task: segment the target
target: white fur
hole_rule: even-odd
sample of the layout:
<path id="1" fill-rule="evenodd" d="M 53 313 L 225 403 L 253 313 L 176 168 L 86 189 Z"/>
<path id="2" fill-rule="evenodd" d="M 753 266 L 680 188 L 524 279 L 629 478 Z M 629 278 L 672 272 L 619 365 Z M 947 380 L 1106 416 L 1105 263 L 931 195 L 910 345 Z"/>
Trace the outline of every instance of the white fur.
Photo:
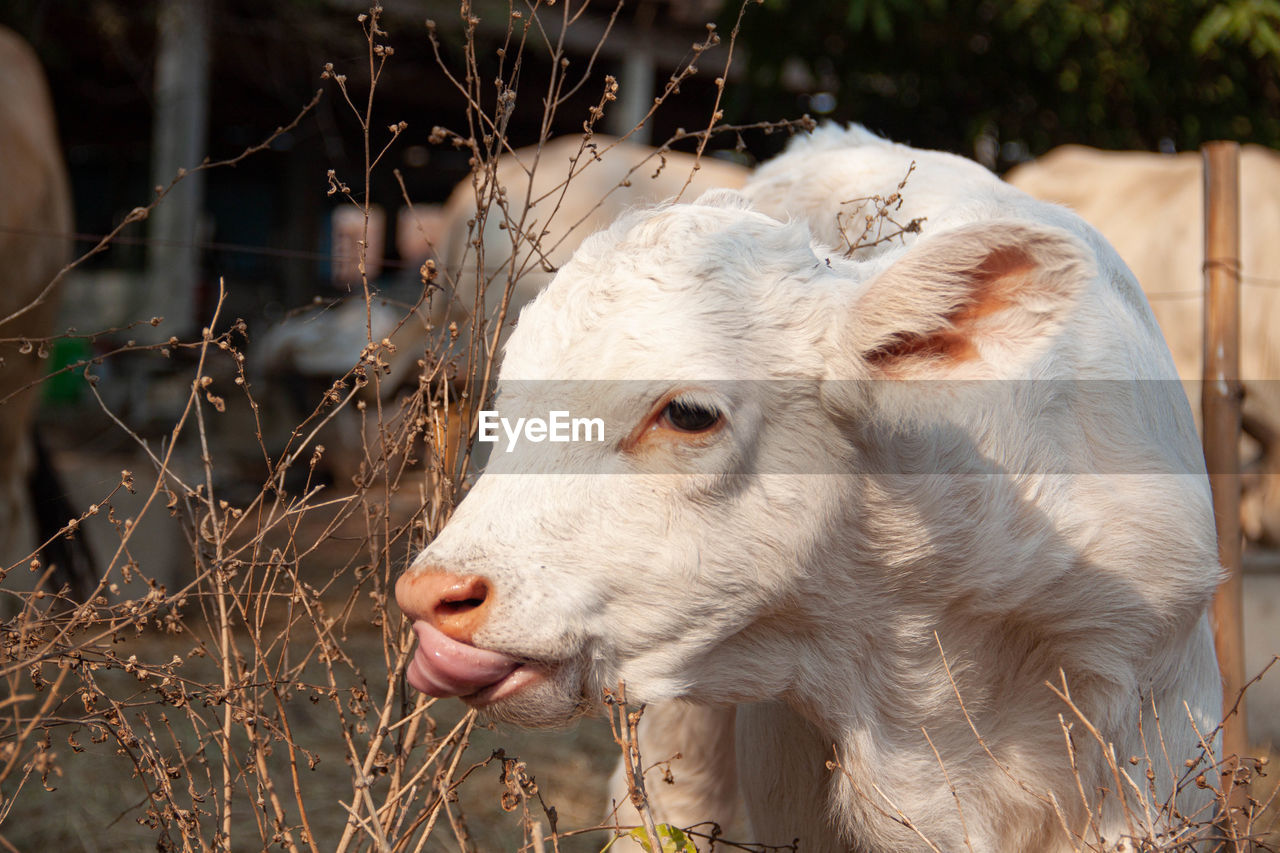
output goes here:
<path id="1" fill-rule="evenodd" d="M 1203 169 L 1200 153 L 1166 154 L 1100 151 L 1079 146 L 1065 146 L 1010 172 L 1008 181 L 1039 199 L 1065 204 L 1096 228 L 1114 245 L 1151 299 L 1153 311 L 1172 350 L 1177 368 L 1197 409 L 1203 361 Z M 1275 286 L 1280 257 L 1275 236 L 1280 230 L 1280 152 L 1248 144 L 1240 151 L 1239 172 L 1241 222 L 1240 259 L 1242 274 L 1239 353 L 1245 388 L 1244 409 L 1246 429 L 1257 443 L 1243 485 L 1241 516 L 1246 535 L 1273 547 L 1280 546 L 1280 337 L 1274 333 L 1275 320 L 1280 314 L 1280 289 Z"/>
<path id="2" fill-rule="evenodd" d="M 605 416 L 607 443 L 577 446 L 556 464 L 550 444 L 497 458 L 414 566 L 484 575 L 495 595 L 473 643 L 546 666 L 547 681 L 486 708 L 495 718 L 558 725 L 598 701 L 599 689 L 625 679 L 630 698 L 655 704 L 680 699 L 710 708 L 687 726 L 663 723 L 645 736 L 651 762 L 707 743 L 686 780 L 658 800 L 682 820 L 720 817 L 728 806 L 723 778 L 705 769 L 728 754 L 725 737 L 688 738 L 693 723 L 737 726 L 736 770 L 755 841 L 783 844 L 800 837 L 803 850 L 893 851 L 939 849 L 1071 851 L 1053 802 L 1080 843 L 1146 830 L 1164 819 L 1157 808 L 1198 748 L 1186 708 L 1206 732 L 1219 715 L 1218 675 L 1205 610 L 1219 575 L 1209 497 L 1188 405 L 1176 383 L 1118 382 L 1102 396 L 1071 380 L 1176 379 L 1169 354 L 1131 275 L 1094 231 L 1064 210 L 1034 201 L 967 160 L 882 142 L 863 130 L 824 129 L 763 168 L 744 189 L 632 214 L 588 240 L 521 317 L 502 366 L 500 407 L 540 409 L 548 402 Z M 1081 804 L 1058 716 L 1073 724 L 1080 783 L 1089 795 L 1114 785 L 1099 748 L 1046 683 L 1062 680 L 1143 792 L 1149 754 L 1158 795 L 1128 823 L 1111 793 L 1092 827 Z M 843 258 L 834 218 L 843 201 L 892 193 L 914 160 L 898 222 L 927 216 L 921 230 Z M 662 395 L 684 389 L 726 412 L 725 428 L 699 442 L 648 430 L 627 444 Z M 1207 796 L 1193 787 L 1178 794 L 1177 807 L 1193 812 Z M 1152 704 L 1159 710 L 1166 760 L 1156 736 Z"/>

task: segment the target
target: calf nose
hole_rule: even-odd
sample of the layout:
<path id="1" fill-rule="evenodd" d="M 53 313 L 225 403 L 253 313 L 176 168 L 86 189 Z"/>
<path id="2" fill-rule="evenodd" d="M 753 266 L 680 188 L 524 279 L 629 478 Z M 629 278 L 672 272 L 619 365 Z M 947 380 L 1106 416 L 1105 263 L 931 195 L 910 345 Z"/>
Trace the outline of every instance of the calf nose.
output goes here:
<path id="1" fill-rule="evenodd" d="M 413 620 L 429 622 L 445 635 L 460 642 L 471 643 L 471 637 L 487 618 L 489 605 L 493 598 L 489 582 L 485 578 L 474 575 L 461 576 L 447 573 L 434 565 L 402 573 L 396 584 L 396 599 L 401 610 Z"/>

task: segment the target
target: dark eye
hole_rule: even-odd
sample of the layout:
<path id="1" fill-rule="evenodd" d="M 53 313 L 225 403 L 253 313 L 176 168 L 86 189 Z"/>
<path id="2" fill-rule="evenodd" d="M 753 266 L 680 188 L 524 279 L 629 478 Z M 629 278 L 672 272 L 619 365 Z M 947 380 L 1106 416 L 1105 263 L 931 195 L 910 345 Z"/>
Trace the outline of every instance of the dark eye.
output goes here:
<path id="1" fill-rule="evenodd" d="M 676 399 L 670 402 L 663 411 L 661 418 L 664 424 L 678 431 L 692 433 L 704 432 L 716 426 L 721 420 L 721 413 L 713 408 L 696 403 Z"/>

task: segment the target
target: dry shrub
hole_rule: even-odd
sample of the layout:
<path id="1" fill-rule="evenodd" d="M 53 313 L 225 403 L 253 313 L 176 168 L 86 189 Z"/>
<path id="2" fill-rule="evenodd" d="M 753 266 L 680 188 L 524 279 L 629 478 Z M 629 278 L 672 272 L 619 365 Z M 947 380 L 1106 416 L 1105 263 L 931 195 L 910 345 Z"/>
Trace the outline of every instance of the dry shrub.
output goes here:
<path id="1" fill-rule="evenodd" d="M 495 178 L 498 157 L 511 148 L 505 133 L 522 59 L 537 55 L 551 68 L 543 128 L 577 87 L 599 85 L 600 98 L 583 119 L 582 163 L 608 152 L 591 142 L 595 128 L 617 99 L 618 81 L 561 65 L 563 46 L 538 23 L 555 14 L 564 28 L 576 23 L 569 4 L 533 4 L 511 12 L 499 79 L 481 79 L 474 13 L 466 0 L 459 6 L 465 38 L 463 67 L 449 68 L 432 34 L 442 70 L 468 107 L 466 129 L 437 128 L 432 139 L 470 152 L 477 212 L 466 251 L 481 254 L 484 219 L 501 216 L 512 244 L 512 266 L 490 280 L 481 264 L 421 269 L 421 299 L 398 309 L 413 350 L 375 333 L 371 307 L 380 297 L 362 273 L 368 335 L 358 358 L 277 445 L 267 427 L 278 401 L 251 382 L 246 324 L 219 311 L 197 340 L 124 345 L 103 356 L 169 359 L 188 377 L 181 413 L 158 442 L 145 440 L 97 387 L 98 362 L 74 364 L 117 431 L 111 441 L 136 462 L 111 482 L 81 485 L 95 496 L 60 534 L 71 537 L 94 525 L 112 543 L 96 587 L 83 596 L 58 585 L 35 551 L 5 569 L 0 647 L 0 847 L 75 845 L 90 849 L 130 846 L 188 850 L 266 849 L 411 851 L 448 848 L 601 849 L 615 833 L 598 819 L 603 791 L 578 792 L 580 825 L 569 827 L 536 781 L 533 758 L 520 758 L 473 714 L 413 692 L 402 682 L 414 638 L 391 601 L 394 577 L 445 522 L 471 477 L 470 412 L 491 396 L 493 355 L 514 284 L 541 253 L 517 250 L 540 239 L 528 209 L 513 209 Z M 634 747 L 640 710 L 627 708 L 623 687 L 609 697 L 613 732 L 539 736 L 541 762 L 597 781 L 622 750 L 646 833 L 667 849 L 767 849 L 724 841 L 714 825 L 681 829 L 659 826 L 645 804 L 643 771 L 653 768 Z M 340 68 L 327 64 L 321 76 L 366 140 L 363 175 L 327 175 L 329 191 L 369 215 L 371 177 L 406 125 L 374 126 L 373 107 L 381 71 L 395 55 L 376 6 L 358 17 L 367 43 L 369 89 L 357 91 Z M 720 103 L 734 39 L 712 54 L 721 37 L 710 27 L 685 64 L 673 71 L 649 115 L 675 97 L 699 61 L 723 63 L 705 128 L 678 133 L 663 146 L 692 139 L 700 156 L 713 136 L 749 129 L 724 124 Z M 470 330 L 429 327 L 430 304 L 463 268 L 478 277 L 474 291 L 503 288 L 499 311 Z M 322 485 L 326 432 L 342 417 L 359 421 L 358 474 L 348 483 Z M 850 251 L 919 226 L 892 222 L 892 199 L 873 199 L 875 210 L 850 231 Z M 182 543 L 176 566 L 147 563 L 154 539 L 168 535 Z M 383 387 L 397 358 L 414 365 L 409 392 Z M 121 230 L 145 218 L 167 189 L 66 271 L 107 247 Z M 596 766 L 586 774 L 572 753 L 574 737 L 586 742 Z M 246 455 L 265 472 L 246 496 L 243 472 Z M 767 132 L 811 125 L 806 119 L 752 125 Z M 275 134 L 231 161 L 198 165 L 204 171 L 236 162 L 268 146 Z M 1219 766 L 1211 754 L 1189 779 Z M 463 805 L 485 815 L 469 823 Z M 662 152 L 646 168 L 665 165 Z"/>
<path id="2" fill-rule="evenodd" d="M 82 376 L 116 433 L 100 442 L 129 463 L 107 484 L 87 477 L 72 490 L 93 495 L 58 535 L 111 540 L 94 589 L 75 591 L 34 550 L 6 568 L 0 634 L 0 848 L 64 845 L 174 849 L 413 850 L 500 844 L 559 850 L 561 841 L 590 833 L 596 850 L 612 836 L 601 824 L 602 791 L 578 793 L 580 826 L 568 827 L 542 796 L 526 762 L 494 744 L 497 736 L 473 715 L 405 688 L 403 676 L 414 637 L 391 601 L 395 576 L 445 522 L 473 474 L 468 437 L 474 405 L 492 395 L 492 354 L 503 317 L 481 318 L 478 329 L 430 328 L 430 303 L 459 271 L 422 267 L 418 303 L 393 306 L 400 315 L 392 334 L 375 334 L 374 306 L 385 308 L 360 259 L 361 293 L 366 305 L 366 343 L 355 362 L 311 403 L 313 410 L 278 436 L 279 394 L 261 388 L 248 341 L 261 332 L 218 309 L 198 340 L 126 345 L 64 369 Z M 537 3 L 510 15 L 498 85 L 480 75 L 475 13 L 465 1 L 459 8 L 465 39 L 462 68 L 440 67 L 468 108 L 466 129 L 436 128 L 432 141 L 469 150 L 477 197 L 477 236 L 487 215 L 508 216 L 513 247 L 540 239 L 524 227 L 525 212 L 502 207 L 505 194 L 493 181 L 498 157 L 511 148 L 504 131 L 522 62 L 542 61 L 552 74 L 543 128 L 577 87 L 599 85 L 600 100 L 583 119 L 583 165 L 601 154 L 590 138 L 619 92 L 616 80 L 563 64 L 564 45 L 543 26 L 554 14 L 563 32 L 581 13 Z M 371 178 L 407 126 L 373 124 L 378 82 L 395 55 L 378 6 L 358 17 L 367 45 L 367 70 L 325 65 L 320 77 L 366 140 L 362 174 L 316 176 L 364 215 L 367 245 Z M 167 361 L 161 369 L 186 373 L 180 414 L 157 441 L 147 440 L 98 379 L 120 359 Z M 188 173 L 239 163 L 306 118 L 320 94 L 293 121 L 231 161 L 205 162 L 182 174 L 58 277 L 62 278 L 149 214 Z M 329 456 L 354 450 L 323 445 L 342 419 L 358 422 L 355 477 L 330 486 L 321 477 Z M 720 38 L 711 27 L 681 67 L 674 70 L 653 110 L 668 102 Z M 485 775 L 483 824 L 473 832 L 462 809 L 464 783 Z M 717 98 L 704 130 L 678 133 L 702 151 L 713 134 L 740 132 L 722 121 Z M 412 367 L 408 389 L 383 387 L 405 358 Z M 596 749 L 592 777 L 599 779 L 613 760 L 608 747 Z M 178 540 L 177 560 L 157 559 L 157 540 Z M 564 766 L 572 737 L 560 735 L 550 759 Z M 91 341 L 128 335 L 121 327 L 80 336 Z M 515 813 L 500 832 L 487 825 L 505 811 Z M 246 468 L 264 471 L 250 491 L 244 487 Z M 472 264 L 479 292 L 494 285 Z M 510 269 L 499 286 L 509 288 L 523 270 Z M 478 237 L 467 251 L 485 251 Z"/>

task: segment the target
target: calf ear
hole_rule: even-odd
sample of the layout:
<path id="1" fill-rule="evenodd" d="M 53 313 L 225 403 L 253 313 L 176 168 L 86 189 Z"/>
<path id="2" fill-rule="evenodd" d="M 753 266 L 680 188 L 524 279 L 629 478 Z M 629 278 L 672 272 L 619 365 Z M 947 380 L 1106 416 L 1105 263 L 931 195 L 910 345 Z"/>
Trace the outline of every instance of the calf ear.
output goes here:
<path id="1" fill-rule="evenodd" d="M 1009 358 L 1018 363 L 1041 349 L 1064 322 L 1078 295 L 1097 274 L 1092 253 L 1076 238 L 1060 229 L 1013 221 L 989 221 L 948 231 L 925 239 L 868 284 L 856 304 L 847 340 L 876 374 L 892 377 L 930 373 L 970 362 L 985 361 L 1009 366 Z"/>

